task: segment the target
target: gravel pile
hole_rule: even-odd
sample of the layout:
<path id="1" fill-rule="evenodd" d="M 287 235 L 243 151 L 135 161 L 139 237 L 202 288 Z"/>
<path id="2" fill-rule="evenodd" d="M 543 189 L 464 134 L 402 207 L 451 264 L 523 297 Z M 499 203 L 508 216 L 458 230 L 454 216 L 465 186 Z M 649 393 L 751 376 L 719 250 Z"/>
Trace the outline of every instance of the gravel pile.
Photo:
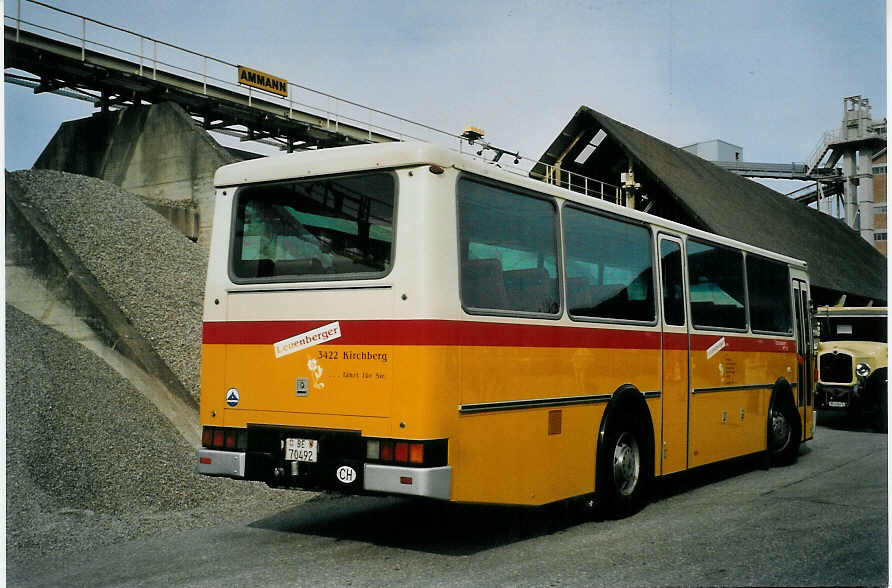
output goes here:
<path id="1" fill-rule="evenodd" d="M 131 322 L 191 394 L 198 400 L 202 307 L 207 255 L 203 248 L 189 240 L 160 215 L 141 202 L 138 197 L 108 182 L 94 178 L 50 170 L 24 170 L 8 173 L 26 192 L 20 196 L 42 213 L 63 241 L 70 247 Z"/>
<path id="2" fill-rule="evenodd" d="M 174 530 L 261 518 L 314 497 L 315 493 L 274 491 L 261 484 L 203 477 L 195 472 L 195 453 L 157 409 L 136 390 L 84 347 L 7 305 L 6 353 L 7 453 L 7 563 L 11 566 L 51 552 L 82 551 L 98 545 Z"/>

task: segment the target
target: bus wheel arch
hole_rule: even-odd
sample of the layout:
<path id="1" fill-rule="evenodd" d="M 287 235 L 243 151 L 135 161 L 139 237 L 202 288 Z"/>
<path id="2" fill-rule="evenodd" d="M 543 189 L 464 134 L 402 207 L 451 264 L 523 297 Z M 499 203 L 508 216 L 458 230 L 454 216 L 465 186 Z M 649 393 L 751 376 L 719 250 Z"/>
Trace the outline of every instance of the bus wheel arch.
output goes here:
<path id="1" fill-rule="evenodd" d="M 615 391 L 607 405 L 601 420 L 596 443 L 596 474 L 595 487 L 598 504 L 607 516 L 617 518 L 628 516 L 640 510 L 646 502 L 654 473 L 654 436 L 652 419 L 643 394 L 632 385 L 626 384 Z"/>
<path id="2" fill-rule="evenodd" d="M 795 462 L 801 441 L 802 433 L 802 423 L 796 404 L 791 384 L 784 378 L 778 378 L 773 387 L 768 413 L 766 449 L 770 465 L 788 465 Z"/>

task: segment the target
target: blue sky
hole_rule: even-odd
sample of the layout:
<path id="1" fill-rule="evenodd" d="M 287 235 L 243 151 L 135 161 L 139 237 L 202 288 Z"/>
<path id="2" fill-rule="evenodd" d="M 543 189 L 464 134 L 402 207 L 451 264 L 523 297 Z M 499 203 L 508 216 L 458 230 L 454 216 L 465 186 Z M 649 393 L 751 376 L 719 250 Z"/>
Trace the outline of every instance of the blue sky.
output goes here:
<path id="1" fill-rule="evenodd" d="M 469 123 L 485 129 L 490 142 L 537 158 L 583 104 L 678 146 L 718 138 L 743 146 L 746 161 L 804 162 L 824 130 L 840 125 L 843 97 L 859 93 L 870 98 L 875 120 L 886 115 L 886 14 L 883 0 L 852 3 L 805 1 L 598 0 L 591 2 L 534 1 L 492 2 L 291 2 L 258 0 L 251 2 L 105 2 L 57 0 L 53 5 L 231 62 L 246 64 L 301 84 L 456 133 Z M 6 169 L 29 168 L 62 121 L 90 115 L 90 104 L 51 95 L 35 95 L 28 89 L 5 83 Z M 6 15 L 15 15 L 16 0 L 6 1 Z M 23 2 L 26 17 L 37 10 Z"/>

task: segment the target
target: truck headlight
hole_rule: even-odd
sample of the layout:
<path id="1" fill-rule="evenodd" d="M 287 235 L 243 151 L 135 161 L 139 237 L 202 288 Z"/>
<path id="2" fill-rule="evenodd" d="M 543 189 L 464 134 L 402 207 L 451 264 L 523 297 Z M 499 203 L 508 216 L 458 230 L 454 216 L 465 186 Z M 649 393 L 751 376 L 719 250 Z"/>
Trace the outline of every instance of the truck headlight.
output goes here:
<path id="1" fill-rule="evenodd" d="M 857 376 L 862 377 L 866 377 L 871 373 L 871 368 L 869 364 L 865 362 L 860 362 L 856 364 L 855 372 Z"/>

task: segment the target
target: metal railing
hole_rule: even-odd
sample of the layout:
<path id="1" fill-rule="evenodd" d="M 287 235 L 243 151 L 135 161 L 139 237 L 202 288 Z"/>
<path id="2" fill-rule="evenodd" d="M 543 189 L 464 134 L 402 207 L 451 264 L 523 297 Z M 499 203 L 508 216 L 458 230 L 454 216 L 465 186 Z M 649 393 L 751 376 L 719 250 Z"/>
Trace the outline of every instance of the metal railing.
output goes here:
<path id="1" fill-rule="evenodd" d="M 388 136 L 396 140 L 427 140 L 448 138 L 458 140 L 458 136 L 415 121 L 289 81 L 288 98 L 236 83 L 238 65 L 233 63 L 47 4 L 38 0 L 17 0 L 15 17 L 4 15 L 5 22 L 15 24 L 17 42 L 21 31 L 34 32 L 55 40 L 76 44 L 81 49 L 81 60 L 86 62 L 88 50 L 97 50 L 138 63 L 138 70 L 132 73 L 155 80 L 160 69 L 173 73 L 201 84 L 205 96 L 209 85 L 224 88 L 247 97 L 249 103 L 262 96 L 263 100 L 287 109 L 289 118 L 297 110 L 317 116 L 325 120 L 325 129 L 336 132 L 341 123 L 368 130 L 370 139 L 373 132 Z M 33 15 L 23 15 L 23 6 L 33 8 Z"/>
<path id="2" fill-rule="evenodd" d="M 809 157 L 807 164 L 807 171 L 810 173 L 816 168 L 823 158 L 829 148 L 829 145 L 839 140 L 840 136 L 840 129 L 824 131 L 816 146 Z"/>
<path id="3" fill-rule="evenodd" d="M 295 111 L 314 115 L 324 120 L 324 129 L 337 133 L 341 124 L 367 130 L 370 141 L 374 132 L 398 141 L 410 140 L 437 143 L 481 161 L 493 163 L 477 153 L 478 147 L 471 149 L 460 135 L 289 81 L 287 97 L 245 86 L 233 81 L 238 79 L 238 65 L 233 63 L 47 4 L 38 0 L 16 0 L 16 16 L 4 15 L 5 22 L 15 28 L 17 43 L 22 30 L 80 47 L 81 61 L 87 62 L 89 51 L 97 51 L 138 64 L 138 69 L 131 73 L 156 80 L 160 71 L 168 72 L 201 84 L 203 93 L 207 96 L 209 87 L 218 87 L 247 97 L 249 105 L 256 98 L 287 109 L 289 119 L 293 117 Z M 563 170 L 555 173 L 556 167 L 517 154 L 518 165 L 497 164 L 506 171 L 526 176 L 535 165 L 545 166 L 543 181 L 592 197 L 618 203 L 621 190 L 616 186 Z M 27 4 L 30 13 L 25 16 L 23 8 Z"/>
<path id="4" fill-rule="evenodd" d="M 804 196 L 810 195 L 816 191 L 817 189 L 818 182 L 810 182 L 805 185 L 798 188 L 792 191 L 785 193 L 785 197 L 795 199 Z"/>

